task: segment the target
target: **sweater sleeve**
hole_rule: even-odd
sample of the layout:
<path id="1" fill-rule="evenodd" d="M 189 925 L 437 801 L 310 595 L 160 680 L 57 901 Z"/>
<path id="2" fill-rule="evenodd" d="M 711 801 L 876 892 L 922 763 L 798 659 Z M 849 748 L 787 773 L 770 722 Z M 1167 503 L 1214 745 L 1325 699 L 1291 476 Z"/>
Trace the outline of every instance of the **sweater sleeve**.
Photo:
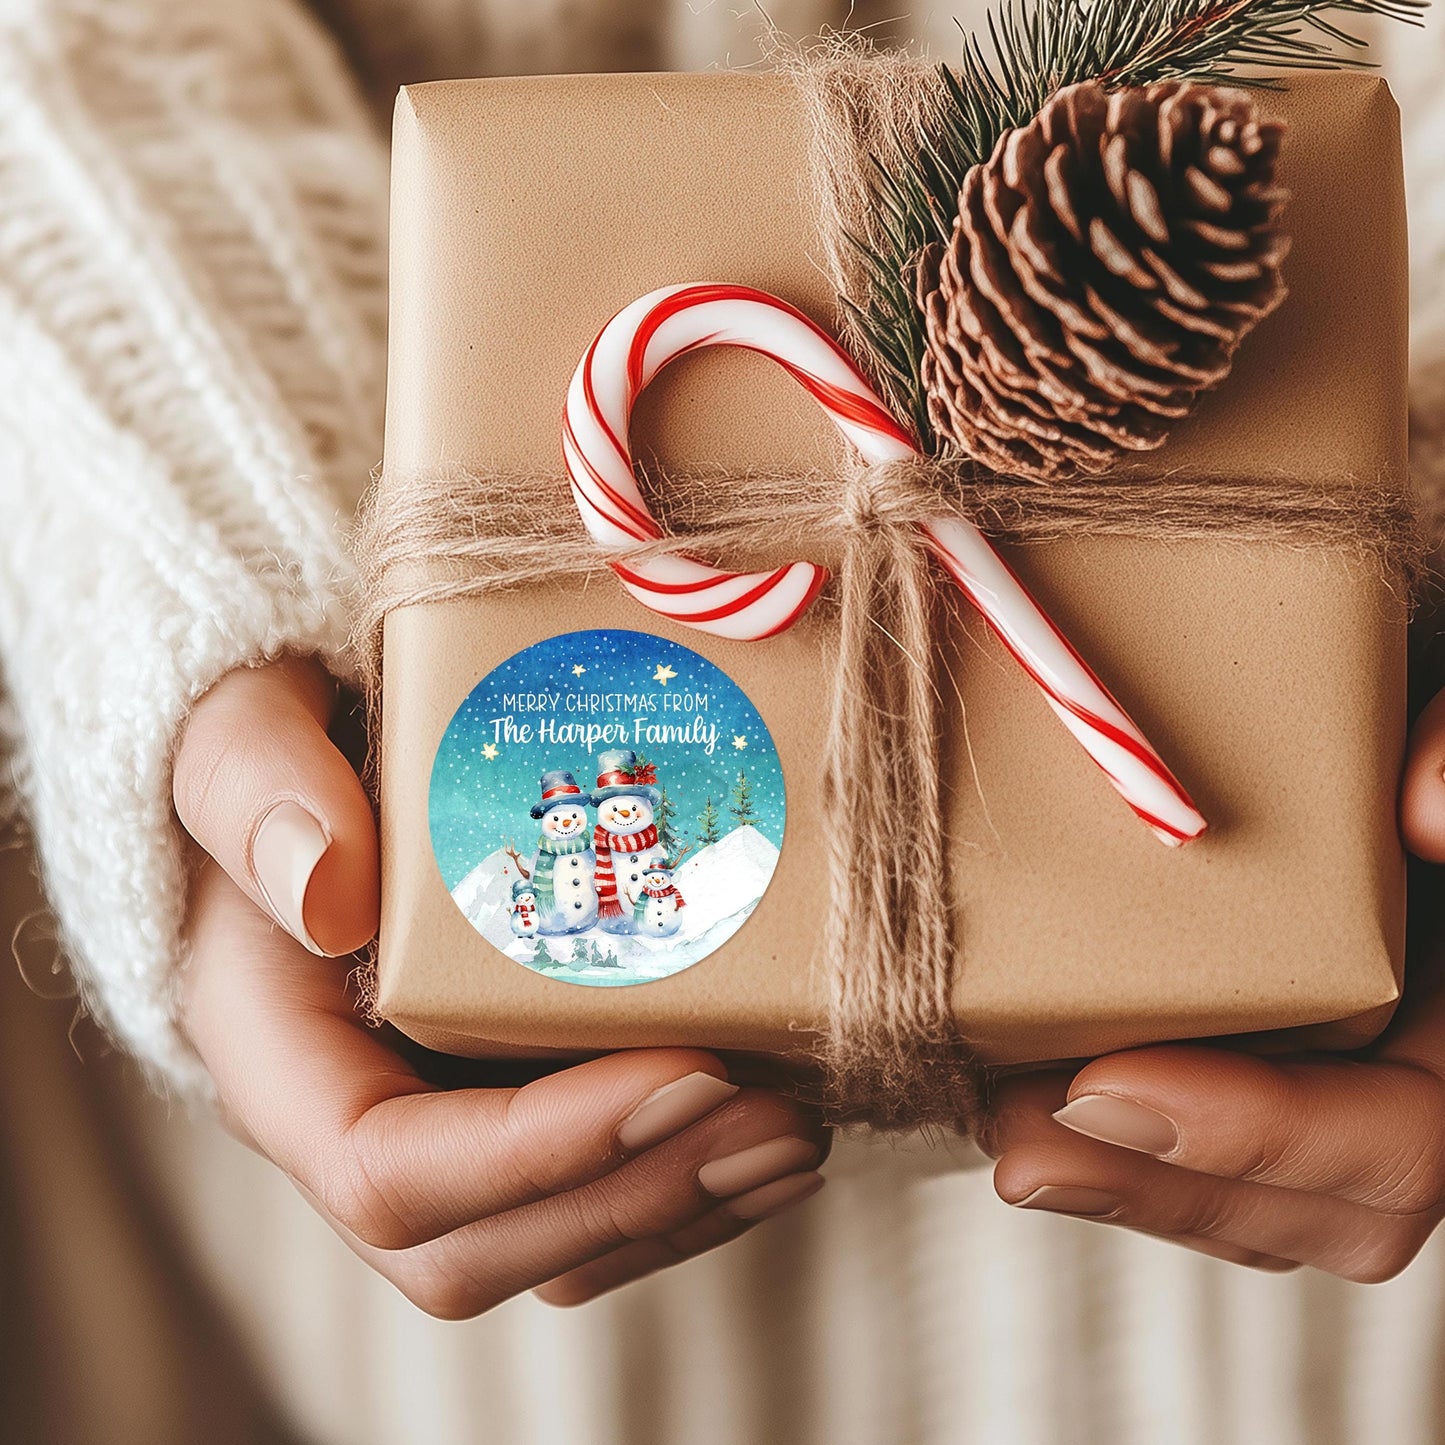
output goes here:
<path id="1" fill-rule="evenodd" d="M 1438 142 L 1445 122 L 1445 37 L 1433 17 L 1424 29 L 1375 21 L 1372 39 L 1401 107 L 1411 247 L 1411 455 L 1412 473 L 1439 564 L 1445 541 L 1445 153 Z"/>
<path id="2" fill-rule="evenodd" d="M 0 641 L 15 786 L 32 830 L 50 900 L 85 1002 L 117 1041 L 174 1088 L 199 1085 L 200 1068 L 176 1026 L 174 986 L 181 955 L 186 872 L 169 790 L 173 743 L 193 701 L 229 669 L 295 651 L 342 665 L 350 568 L 341 526 L 380 451 L 384 358 L 386 149 L 327 34 L 290 0 L 14 0 L 0 9 Z"/>

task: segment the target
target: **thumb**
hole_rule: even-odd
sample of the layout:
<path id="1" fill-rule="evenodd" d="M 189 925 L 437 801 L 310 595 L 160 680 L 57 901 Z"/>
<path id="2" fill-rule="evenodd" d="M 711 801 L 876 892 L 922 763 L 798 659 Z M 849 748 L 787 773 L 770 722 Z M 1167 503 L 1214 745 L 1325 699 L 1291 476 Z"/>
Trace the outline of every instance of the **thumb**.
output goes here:
<path id="1" fill-rule="evenodd" d="M 361 948 L 375 934 L 379 907 L 378 853 L 374 817 L 359 779 L 325 732 L 335 701 L 335 684 L 317 662 L 290 658 L 265 667 L 237 669 L 226 675 L 197 703 L 183 733 L 174 768 L 173 793 L 177 813 L 189 833 L 247 895 L 300 942 L 315 953 L 336 956 Z"/>
<path id="2" fill-rule="evenodd" d="M 1400 816 L 1402 835 L 1410 852 L 1430 862 L 1445 862 L 1445 690 L 1435 696 L 1422 713 L 1411 732 L 1401 792 Z"/>

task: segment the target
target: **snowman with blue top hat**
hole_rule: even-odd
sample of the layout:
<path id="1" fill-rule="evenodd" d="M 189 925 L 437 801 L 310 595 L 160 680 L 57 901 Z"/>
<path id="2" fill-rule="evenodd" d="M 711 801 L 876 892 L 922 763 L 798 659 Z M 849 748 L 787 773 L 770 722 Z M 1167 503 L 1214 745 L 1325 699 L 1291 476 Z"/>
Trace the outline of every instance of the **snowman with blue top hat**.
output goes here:
<path id="1" fill-rule="evenodd" d="M 635 934 L 638 930 L 634 912 L 648 866 L 666 861 L 665 851 L 660 845 L 655 819 L 661 796 L 654 766 L 640 764 L 634 751 L 616 748 L 598 754 L 597 782 L 591 796 L 598 812 L 593 841 L 596 864 L 599 927 L 608 934 Z"/>
<path id="2" fill-rule="evenodd" d="M 598 901 L 595 878 L 596 860 L 589 835 L 588 809 L 592 801 L 567 770 L 543 771 L 540 787 L 541 797 L 530 809 L 531 818 L 540 821 L 540 834 L 529 880 L 535 895 L 538 917 L 538 932 L 545 937 L 585 932 L 598 922 Z"/>
<path id="3" fill-rule="evenodd" d="M 540 920 L 535 887 L 530 879 L 520 877 L 513 882 L 511 891 L 510 914 L 510 926 L 513 936 L 524 939 L 534 939 L 538 936 Z"/>
<path id="4" fill-rule="evenodd" d="M 685 900 L 673 880 L 673 870 L 660 860 L 643 868 L 642 886 L 633 909 L 635 931 L 641 936 L 665 938 L 675 935 L 681 927 L 681 911 L 685 906 Z"/>

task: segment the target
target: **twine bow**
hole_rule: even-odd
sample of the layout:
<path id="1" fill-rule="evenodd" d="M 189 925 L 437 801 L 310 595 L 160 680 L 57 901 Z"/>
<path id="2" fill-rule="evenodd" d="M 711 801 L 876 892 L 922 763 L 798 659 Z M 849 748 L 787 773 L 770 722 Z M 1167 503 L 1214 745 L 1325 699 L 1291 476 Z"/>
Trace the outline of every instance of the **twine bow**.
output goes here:
<path id="1" fill-rule="evenodd" d="M 939 572 L 920 544 L 919 523 L 933 516 L 964 518 L 1014 546 L 1100 535 L 1330 548 L 1355 555 L 1407 590 L 1419 570 L 1420 536 L 1408 499 L 1379 484 L 1323 485 L 1296 478 L 1279 483 L 1174 476 L 1049 484 L 1011 482 L 961 462 L 932 459 L 876 466 L 852 456 L 827 469 L 739 476 L 708 472 L 672 473 L 648 488 L 659 523 L 670 533 L 628 552 L 629 564 L 693 553 L 734 557 L 757 555 L 776 543 L 780 517 L 842 563 L 825 597 L 838 631 L 826 759 L 829 789 L 875 771 L 878 730 L 887 729 L 908 765 L 890 774 L 891 793 L 849 789 L 851 846 L 832 828 L 830 870 L 845 886 L 848 906 L 828 919 L 818 961 L 830 979 L 830 1023 L 821 1047 L 831 1116 L 888 1125 L 969 1122 L 980 1098 L 980 1080 L 950 1009 L 959 963 L 952 945 L 950 884 L 941 850 L 915 849 L 902 859 L 889 813 L 934 818 L 940 810 L 937 699 L 931 670 Z M 560 504 L 565 483 L 557 473 L 476 473 L 460 470 L 381 478 L 364 511 L 358 546 L 365 570 L 357 630 L 361 672 L 373 710 L 381 700 L 382 622 L 397 607 L 437 604 L 542 584 L 579 586 L 609 572 L 609 551 L 577 543 L 578 521 Z"/>

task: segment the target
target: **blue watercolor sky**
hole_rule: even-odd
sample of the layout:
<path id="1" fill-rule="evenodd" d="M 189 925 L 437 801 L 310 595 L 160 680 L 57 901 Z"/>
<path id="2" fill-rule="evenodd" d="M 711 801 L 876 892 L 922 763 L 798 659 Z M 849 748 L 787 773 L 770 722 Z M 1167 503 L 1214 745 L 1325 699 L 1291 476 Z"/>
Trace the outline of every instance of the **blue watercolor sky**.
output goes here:
<path id="1" fill-rule="evenodd" d="M 571 633 L 543 641 L 508 659 L 477 685 L 455 714 L 438 748 L 430 785 L 430 829 L 439 868 L 449 891 L 497 848 L 510 841 L 524 854 L 534 847 L 538 828 L 527 811 L 538 798 L 541 771 L 560 767 L 571 772 L 585 792 L 596 783 L 596 752 L 608 747 L 630 747 L 657 765 L 659 781 L 676 807 L 675 829 L 697 849 L 700 812 L 711 795 L 722 833 L 735 825 L 726 810 L 740 769 L 746 770 L 759 831 L 781 848 L 785 813 L 784 788 L 779 761 L 762 718 L 740 689 L 710 662 L 685 647 L 644 633 L 610 629 Z M 627 741 L 599 741 L 589 749 L 585 735 L 569 740 L 563 731 L 585 729 L 588 725 L 620 727 Z M 638 718 L 644 726 L 691 730 L 686 740 L 658 741 L 634 737 Z M 716 728 L 715 750 L 708 754 L 703 733 Z M 652 707 L 629 705 L 636 698 L 651 698 Z M 539 735 L 550 721 L 556 740 Z"/>

